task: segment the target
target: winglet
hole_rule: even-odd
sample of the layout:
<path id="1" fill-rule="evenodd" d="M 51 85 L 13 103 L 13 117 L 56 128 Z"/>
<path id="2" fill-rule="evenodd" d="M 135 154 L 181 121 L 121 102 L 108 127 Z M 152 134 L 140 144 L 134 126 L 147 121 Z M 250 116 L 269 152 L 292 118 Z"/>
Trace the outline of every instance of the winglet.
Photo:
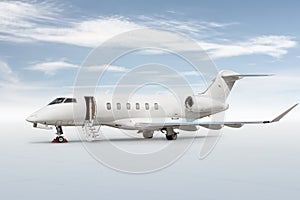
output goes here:
<path id="1" fill-rule="evenodd" d="M 281 114 L 272 120 L 271 123 L 273 122 L 277 122 L 282 118 L 289 112 L 293 109 L 299 104 L 297 103 L 291 107 Z"/>

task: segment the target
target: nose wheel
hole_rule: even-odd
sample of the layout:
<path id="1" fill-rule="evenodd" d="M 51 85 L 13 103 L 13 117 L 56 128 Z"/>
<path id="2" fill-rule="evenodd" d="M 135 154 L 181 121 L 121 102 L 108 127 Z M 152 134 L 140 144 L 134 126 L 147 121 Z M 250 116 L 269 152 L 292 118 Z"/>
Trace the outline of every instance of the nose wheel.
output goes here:
<path id="1" fill-rule="evenodd" d="M 63 131 L 61 126 L 56 126 L 57 134 L 56 132 L 57 136 L 57 137 L 52 140 L 52 143 L 65 143 L 69 141 L 61 135 L 63 135 Z"/>

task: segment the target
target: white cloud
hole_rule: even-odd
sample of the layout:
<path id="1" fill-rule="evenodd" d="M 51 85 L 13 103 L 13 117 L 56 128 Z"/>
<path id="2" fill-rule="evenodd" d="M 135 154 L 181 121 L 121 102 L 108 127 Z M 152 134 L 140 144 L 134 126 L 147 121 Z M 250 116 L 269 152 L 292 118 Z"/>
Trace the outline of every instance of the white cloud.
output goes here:
<path id="1" fill-rule="evenodd" d="M 214 59 L 230 57 L 248 55 L 265 55 L 270 56 L 275 58 L 279 58 L 287 54 L 290 48 L 296 47 L 297 43 L 292 37 L 281 35 L 268 35 L 266 36 L 260 36 L 256 37 L 243 41 L 234 41 L 212 42 L 198 41 L 198 45 L 207 52 L 210 57 Z M 195 45 L 180 42 L 178 38 L 174 37 L 170 37 L 166 38 L 161 37 L 156 39 L 158 46 L 164 45 L 166 49 L 184 51 L 200 51 L 200 49 Z M 150 49 L 141 51 L 140 54 L 163 54 L 167 51 L 160 50 Z M 148 38 L 152 37 L 150 35 Z M 161 34 L 159 35 L 166 36 Z"/>
<path id="2" fill-rule="evenodd" d="M 125 67 L 110 65 L 109 66 L 105 65 L 100 65 L 102 66 L 85 66 L 84 69 L 86 69 L 88 71 L 92 72 L 105 71 L 103 70 L 110 72 L 124 72 L 128 71 Z"/>
<path id="3" fill-rule="evenodd" d="M 172 19 L 162 16 L 149 16 L 141 15 L 136 17 L 135 21 L 140 24 L 142 24 L 147 27 L 151 27 L 177 32 L 182 34 L 186 34 L 188 36 L 196 36 L 201 38 L 205 38 L 209 35 L 211 37 L 214 35 L 218 34 L 217 30 L 221 28 L 223 28 L 236 24 L 235 22 L 229 23 L 211 22 L 195 20 L 180 20 Z"/>
<path id="4" fill-rule="evenodd" d="M 162 77 L 166 78 L 164 77 L 173 78 L 179 78 L 181 76 L 201 76 L 203 75 L 199 72 L 195 70 L 193 71 L 182 71 L 184 72 L 179 71 L 175 71 L 174 74 L 170 74 L 166 75 L 165 72 L 156 70 L 151 70 L 147 71 L 143 71 L 135 72 L 142 75 L 140 76 L 148 76 L 152 75 L 156 77 L 162 78 Z"/>
<path id="5" fill-rule="evenodd" d="M 39 41 L 52 42 L 62 43 L 75 45 L 89 47 L 97 47 L 101 43 L 121 33 L 138 28 L 140 27 L 133 23 L 121 18 L 116 18 L 107 18 L 93 19 L 80 22 L 73 22 L 69 23 L 67 28 L 57 28 L 53 27 L 43 28 L 37 28 L 33 30 L 29 30 L 20 36 L 24 37 L 32 38 Z"/>
<path id="6" fill-rule="evenodd" d="M 0 36 L 0 40 L 16 42 L 31 42 L 36 41 L 49 42 L 53 42 L 76 45 L 90 47 L 96 47 L 102 42 L 114 36 L 123 32 L 142 27 L 121 17 L 111 17 L 107 18 L 103 17 L 82 20 L 78 19 L 74 20 L 66 19 L 62 16 L 63 13 L 61 9 L 57 9 L 57 5 L 46 3 L 30 3 L 13 1 L 11 2 L 0 2 L 0 27 L 1 31 Z"/>
<path id="7" fill-rule="evenodd" d="M 238 23 L 226 23 L 190 20 L 179 20 L 169 19 L 163 16 L 157 16 L 153 17 L 145 16 L 135 16 L 130 19 L 118 16 L 110 17 L 99 17 L 87 19 L 66 19 L 63 15 L 65 11 L 60 8 L 60 6 L 49 2 L 38 3 L 11 1 L 0 2 L 0 40 L 4 41 L 21 42 L 33 42 L 37 41 L 46 42 L 51 42 L 75 45 L 87 47 L 96 47 L 101 43 L 112 37 L 124 32 L 145 27 L 164 29 L 184 34 L 197 40 L 202 48 L 207 51 L 212 58 L 219 58 L 246 55 L 253 55 L 258 54 L 271 56 L 277 58 L 282 56 L 288 53 L 288 49 L 296 46 L 296 42 L 293 38 L 282 35 L 273 35 L 259 36 L 242 41 L 234 41 L 222 38 L 221 39 L 219 30 Z M 211 38 L 220 38 L 218 41 L 211 40 Z M 187 48 L 187 51 L 192 50 Z M 159 53 L 154 51 L 152 53 Z"/>
<path id="8" fill-rule="evenodd" d="M 38 71 L 43 72 L 47 75 L 55 75 L 59 70 L 72 69 L 79 69 L 81 66 L 67 62 L 63 61 L 54 61 L 50 62 L 45 62 L 37 63 L 26 68 L 26 69 L 34 71 Z M 124 67 L 112 65 L 110 65 L 107 67 L 106 65 L 102 65 L 100 66 L 85 66 L 82 68 L 90 72 L 106 71 L 111 72 L 124 72 L 129 71 Z"/>
<path id="9" fill-rule="evenodd" d="M 19 81 L 18 77 L 17 76 L 12 70 L 7 63 L 0 60 L 0 80 L 11 83 L 15 83 Z"/>
<path id="10" fill-rule="evenodd" d="M 32 28 L 34 24 L 38 22 L 42 22 L 46 20 L 47 22 L 54 21 L 58 14 L 61 10 L 55 5 L 48 3 L 42 2 L 44 3 L 34 3 L 36 4 L 31 3 L 16 1 L 2 1 L 4 2 L 0 2 L 0 23 L 2 27 L 11 28 Z"/>
<path id="11" fill-rule="evenodd" d="M 78 65 L 73 64 L 63 61 L 55 61 L 53 62 L 49 62 L 37 63 L 28 67 L 27 69 L 35 71 L 39 71 L 43 72 L 48 75 L 54 75 L 58 70 L 67 69 L 74 69 L 78 68 Z"/>
<path id="12" fill-rule="evenodd" d="M 278 58 L 288 53 L 288 49 L 296 46 L 298 44 L 291 37 L 285 36 L 280 36 L 273 35 L 269 36 L 261 36 L 253 38 L 243 42 L 238 42 L 230 44 L 222 44 L 210 43 L 200 42 L 199 45 L 208 51 L 209 55 L 215 58 L 229 57 L 245 55 L 253 55 L 257 54 L 264 55 L 268 55 L 273 57 Z"/>
<path id="13" fill-rule="evenodd" d="M 206 27 L 217 28 L 223 28 L 229 26 L 239 24 L 236 22 L 226 23 L 212 22 L 202 22 L 203 25 L 206 25 Z"/>
<path id="14" fill-rule="evenodd" d="M 181 75 L 186 76 L 200 76 L 201 74 L 199 72 L 195 71 L 187 71 L 180 73 Z"/>

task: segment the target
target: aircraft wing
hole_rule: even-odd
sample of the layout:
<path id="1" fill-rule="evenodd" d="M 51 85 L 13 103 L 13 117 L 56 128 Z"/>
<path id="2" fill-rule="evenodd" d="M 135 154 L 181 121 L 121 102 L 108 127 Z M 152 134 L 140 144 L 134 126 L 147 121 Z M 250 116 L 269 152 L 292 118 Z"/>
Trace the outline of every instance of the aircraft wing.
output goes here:
<path id="1" fill-rule="evenodd" d="M 138 127 L 142 127 L 152 129 L 156 129 L 168 127 L 172 127 L 189 126 L 195 126 L 214 127 L 226 126 L 234 128 L 239 128 L 246 124 L 264 124 L 276 122 L 280 121 L 285 115 L 298 105 L 298 103 L 297 103 L 276 117 L 272 120 L 260 121 L 227 121 L 229 122 L 223 121 L 216 122 L 208 121 L 209 122 L 201 121 L 181 122 L 168 122 L 156 123 L 158 122 L 152 123 L 136 123 L 137 128 Z"/>

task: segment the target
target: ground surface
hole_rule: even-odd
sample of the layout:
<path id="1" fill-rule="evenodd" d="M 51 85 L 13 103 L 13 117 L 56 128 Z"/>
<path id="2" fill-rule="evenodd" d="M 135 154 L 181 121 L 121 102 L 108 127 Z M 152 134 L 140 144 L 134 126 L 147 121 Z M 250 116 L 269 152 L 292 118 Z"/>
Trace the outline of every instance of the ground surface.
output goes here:
<path id="1" fill-rule="evenodd" d="M 205 160 L 199 160 L 198 157 L 201 146 L 205 138 L 199 135 L 191 147 L 184 156 L 172 165 L 162 170 L 153 173 L 138 175 L 117 172 L 97 162 L 87 153 L 73 128 L 64 129 L 70 142 L 65 144 L 55 144 L 49 143 L 54 136 L 51 131 L 33 129 L 30 124 L 21 120 L 16 123 L 5 122 L 2 126 L 0 145 L 0 183 L 1 187 L 0 199 L 122 199 L 240 199 L 300 199 L 300 193 L 300 137 L 297 124 L 284 122 L 276 124 L 263 126 L 248 126 L 237 130 L 227 128 L 223 130 L 223 135 L 212 153 Z M 141 149 L 147 151 L 169 143 L 158 133 L 153 140 L 133 139 L 128 139 L 123 135 L 117 136 L 118 130 L 105 128 L 105 134 L 115 139 L 115 143 L 130 150 Z M 179 135 L 176 142 L 181 144 L 188 136 Z"/>

